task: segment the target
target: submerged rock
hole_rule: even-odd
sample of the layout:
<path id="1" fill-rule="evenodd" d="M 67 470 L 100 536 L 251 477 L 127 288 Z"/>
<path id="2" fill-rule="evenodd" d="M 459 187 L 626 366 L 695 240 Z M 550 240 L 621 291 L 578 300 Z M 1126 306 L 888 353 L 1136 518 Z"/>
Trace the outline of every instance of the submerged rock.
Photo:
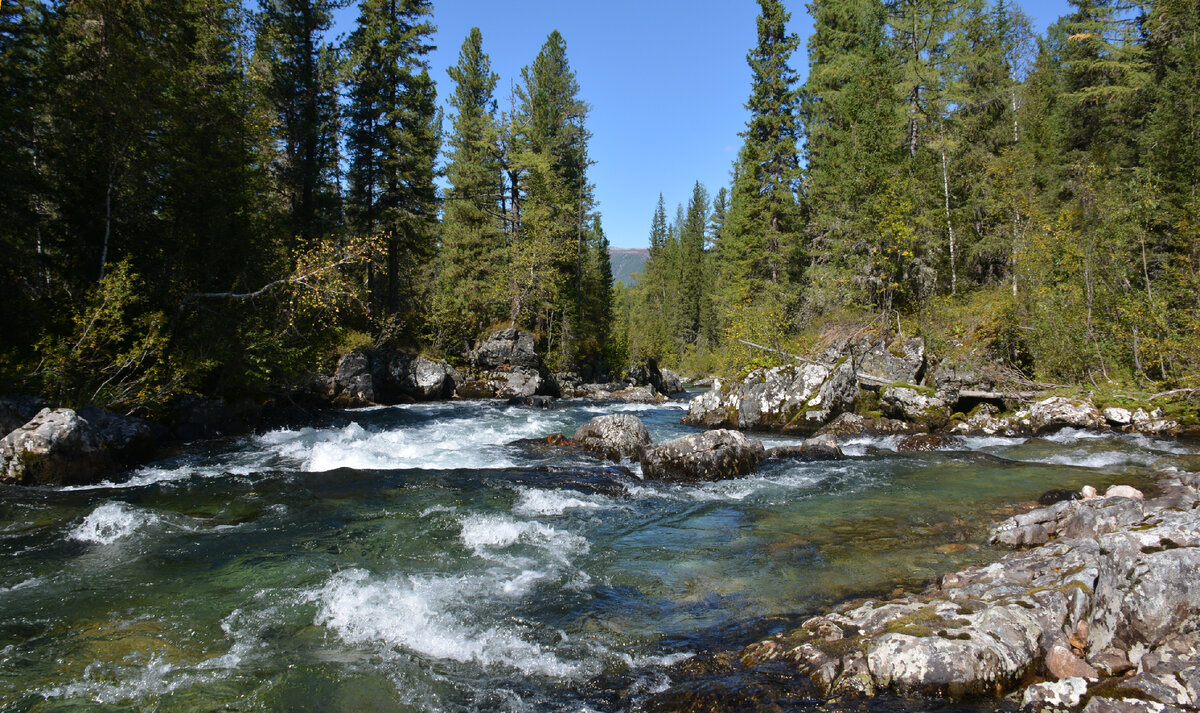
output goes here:
<path id="1" fill-rule="evenodd" d="M 641 464 L 645 478 L 656 480 L 691 481 L 709 481 L 731 478 L 752 471 L 766 455 L 761 441 L 748 438 L 738 431 L 726 430 L 712 430 L 701 434 L 686 436 L 646 448 L 641 458 Z"/>
<path id="2" fill-rule="evenodd" d="M 583 449 L 613 461 L 619 461 L 625 458 L 636 460 L 640 459 L 646 447 L 652 444 L 651 437 L 641 420 L 631 414 L 612 414 L 597 417 L 577 429 L 573 438 Z"/>
<path id="3" fill-rule="evenodd" d="M 897 451 L 902 453 L 925 452 L 950 449 L 960 445 L 961 441 L 956 437 L 941 434 L 920 433 L 903 438 L 897 445 Z"/>

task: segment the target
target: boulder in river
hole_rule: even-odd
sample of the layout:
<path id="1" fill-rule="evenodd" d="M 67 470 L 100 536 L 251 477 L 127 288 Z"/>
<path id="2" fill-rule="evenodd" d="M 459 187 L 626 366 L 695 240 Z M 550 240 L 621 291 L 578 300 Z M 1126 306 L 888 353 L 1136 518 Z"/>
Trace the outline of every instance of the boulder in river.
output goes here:
<path id="1" fill-rule="evenodd" d="M 835 436 L 831 434 L 819 434 L 807 439 L 801 444 L 797 446 L 781 446 L 766 450 L 766 458 L 789 458 L 809 461 L 830 460 L 837 460 L 845 458 Z"/>
<path id="2" fill-rule="evenodd" d="M 328 385 L 333 404 L 344 407 L 357 407 L 378 404 L 389 404 L 419 402 L 448 399 L 454 396 L 457 384 L 464 379 L 449 364 L 409 352 L 374 349 L 365 351 L 354 351 L 341 358 Z"/>
<path id="3" fill-rule="evenodd" d="M 752 471 L 766 455 L 761 442 L 747 437 L 740 432 L 731 430 L 711 430 L 706 432 L 682 437 L 646 448 L 640 460 L 644 477 L 653 480 L 688 481 L 709 481 L 731 478 Z"/>
<path id="4" fill-rule="evenodd" d="M 636 460 L 640 459 L 646 447 L 652 444 L 651 437 L 641 420 L 631 414 L 611 414 L 597 417 L 577 429 L 573 439 L 584 449 L 611 461 L 619 461 L 625 458 Z"/>
<path id="5" fill-rule="evenodd" d="M 107 412 L 92 406 L 79 410 L 45 408 L 26 424 L 10 433 L 0 441 L 0 480 L 23 485 L 77 485 L 95 482 L 119 465 L 134 461 L 149 454 L 154 442 L 154 431 L 148 422 Z"/>
<path id="6" fill-rule="evenodd" d="M 1105 427 L 1105 420 L 1094 404 L 1084 399 L 1070 399 L 1063 397 L 1051 397 L 1032 404 L 1029 409 L 1029 420 L 1035 433 L 1042 433 L 1067 427 L 1086 429 L 1100 429 Z"/>
<path id="7" fill-rule="evenodd" d="M 943 434 L 921 433 L 908 436 L 899 441 L 896 447 L 898 452 L 905 453 L 923 452 L 952 449 L 961 445 L 960 439 Z"/>
<path id="8" fill-rule="evenodd" d="M 330 387 L 335 404 L 350 407 L 371 405 L 377 402 L 376 385 L 376 376 L 373 372 L 372 360 L 366 352 L 354 351 L 345 355 L 339 360 L 330 383 Z"/>
<path id="9" fill-rule="evenodd" d="M 883 417 L 866 416 L 855 413 L 843 413 L 817 431 L 817 435 L 829 434 L 835 436 L 879 435 L 912 433 L 921 430 L 912 424 L 902 420 Z"/>

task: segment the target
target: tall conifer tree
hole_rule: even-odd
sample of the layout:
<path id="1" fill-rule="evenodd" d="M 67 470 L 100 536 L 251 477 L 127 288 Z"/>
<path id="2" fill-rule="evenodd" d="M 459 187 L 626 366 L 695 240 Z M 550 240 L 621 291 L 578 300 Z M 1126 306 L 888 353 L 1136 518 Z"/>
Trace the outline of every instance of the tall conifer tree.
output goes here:
<path id="1" fill-rule="evenodd" d="M 348 133 L 350 196 L 357 227 L 361 232 L 383 234 L 386 244 L 382 280 L 371 279 L 376 303 L 409 330 L 417 328 L 423 317 L 429 278 L 427 271 L 435 249 L 438 196 L 434 182 L 435 164 L 440 142 L 440 120 L 436 107 L 436 93 L 426 57 L 435 47 L 431 44 L 434 28 L 429 19 L 433 9 L 429 0 L 364 0 L 355 30 L 350 37 L 352 69 L 349 84 Z"/>
<path id="2" fill-rule="evenodd" d="M 446 196 L 435 312 L 437 325 L 451 340 L 460 341 L 477 337 L 482 330 L 507 315 L 508 260 L 500 201 L 503 188 L 494 90 L 499 77 L 492 70 L 489 56 L 483 52 L 481 31 L 473 27 L 460 50 L 458 64 L 447 71 L 455 84 L 450 103 L 454 111 L 449 146 Z"/>

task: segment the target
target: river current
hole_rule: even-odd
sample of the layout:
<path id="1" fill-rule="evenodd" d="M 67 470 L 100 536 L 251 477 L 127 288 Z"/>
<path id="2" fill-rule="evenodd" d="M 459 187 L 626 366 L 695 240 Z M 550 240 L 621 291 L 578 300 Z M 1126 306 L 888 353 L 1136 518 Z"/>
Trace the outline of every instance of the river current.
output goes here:
<path id="1" fill-rule="evenodd" d="M 750 477 L 700 485 L 644 483 L 636 463 L 624 470 L 573 451 L 511 442 L 572 430 L 596 415 L 625 410 L 643 418 L 656 442 L 695 431 L 679 424 L 685 401 L 653 406 L 560 402 L 548 411 L 484 400 L 331 412 L 308 427 L 198 445 L 134 471 L 122 482 L 72 489 L 3 489 L 0 505 L 0 711 L 635 711 L 677 684 L 679 664 L 719 649 L 735 650 L 844 598 L 923 586 L 938 574 L 1001 556 L 982 542 L 987 524 L 1050 488 L 1143 484 L 1163 469 L 1200 470 L 1194 444 L 1066 430 L 1049 438 L 967 438 L 953 451 L 898 455 L 890 438 L 861 438 L 842 443 L 850 459 L 829 463 L 769 461 Z M 766 437 L 768 446 L 799 441 Z"/>

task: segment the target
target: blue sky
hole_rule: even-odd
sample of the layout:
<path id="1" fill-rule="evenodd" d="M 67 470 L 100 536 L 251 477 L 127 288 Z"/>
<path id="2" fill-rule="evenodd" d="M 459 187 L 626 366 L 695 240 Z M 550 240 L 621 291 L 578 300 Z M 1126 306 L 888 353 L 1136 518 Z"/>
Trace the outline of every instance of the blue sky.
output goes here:
<path id="1" fill-rule="evenodd" d="M 756 40 L 757 3 L 752 0 L 526 0 L 506 3 L 490 0 L 434 0 L 437 50 L 429 59 L 442 104 L 453 86 L 445 70 L 457 62 L 459 48 L 471 27 L 481 27 L 485 49 L 501 79 L 497 94 L 502 107 L 506 106 L 511 84 L 519 80 L 520 68 L 531 63 L 551 30 L 558 29 L 566 40 L 569 60 L 577 75 L 582 98 L 589 103 L 590 154 L 595 164 L 590 171 L 606 232 L 613 247 L 646 247 L 652 214 L 661 191 L 673 218 L 675 205 L 688 200 L 697 179 L 713 193 L 727 182 L 747 117 L 744 105 L 750 90 L 750 73 L 744 57 Z M 1066 0 L 1018 0 L 1040 32 L 1070 8 Z M 801 36 L 801 49 L 793 63 L 803 77 L 807 65 L 803 47 L 813 28 L 802 1 L 785 2 L 792 15 L 790 29 Z M 349 32 L 358 12 L 353 6 L 339 13 L 336 32 Z"/>

